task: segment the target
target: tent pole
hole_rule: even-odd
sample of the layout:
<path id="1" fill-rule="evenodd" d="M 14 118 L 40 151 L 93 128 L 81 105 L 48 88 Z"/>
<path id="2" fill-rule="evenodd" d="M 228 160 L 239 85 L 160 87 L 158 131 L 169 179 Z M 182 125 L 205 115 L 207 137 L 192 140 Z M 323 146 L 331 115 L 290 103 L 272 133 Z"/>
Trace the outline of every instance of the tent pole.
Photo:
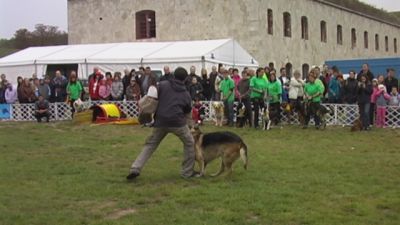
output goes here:
<path id="1" fill-rule="evenodd" d="M 37 65 L 36 60 L 34 60 L 35 72 L 36 76 L 38 76 L 37 71 Z"/>
<path id="2" fill-rule="evenodd" d="M 85 63 L 86 71 L 85 75 L 86 75 L 85 79 L 88 79 L 89 74 L 88 73 L 88 68 L 87 59 L 85 59 Z"/>
<path id="3" fill-rule="evenodd" d="M 202 69 L 205 69 L 206 65 L 205 67 L 205 57 L 203 56 L 201 57 Z"/>

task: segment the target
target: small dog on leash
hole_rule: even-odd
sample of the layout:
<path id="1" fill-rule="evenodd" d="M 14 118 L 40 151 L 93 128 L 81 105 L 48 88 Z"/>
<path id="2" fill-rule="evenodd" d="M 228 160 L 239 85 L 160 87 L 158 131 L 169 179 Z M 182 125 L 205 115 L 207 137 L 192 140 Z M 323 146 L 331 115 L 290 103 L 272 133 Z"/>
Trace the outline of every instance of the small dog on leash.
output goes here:
<path id="1" fill-rule="evenodd" d="M 262 109 L 262 116 L 263 130 L 270 130 L 271 126 L 271 122 L 270 117 L 269 107 L 268 106 Z"/>
<path id="2" fill-rule="evenodd" d="M 221 163 L 220 170 L 216 173 L 210 176 L 218 176 L 227 170 L 229 176 L 232 172 L 232 166 L 235 161 L 240 157 L 244 163 L 244 169 L 247 169 L 248 160 L 247 153 L 247 146 L 239 136 L 231 132 L 218 132 L 208 133 L 204 134 L 200 131 L 199 126 L 195 126 L 191 130 L 195 143 L 195 158 L 199 165 L 200 169 L 200 176 L 204 176 L 206 167 L 208 163 L 219 157 L 221 158 Z"/>
<path id="3" fill-rule="evenodd" d="M 212 105 L 212 107 L 214 111 L 215 121 L 216 121 L 215 125 L 217 126 L 221 126 L 223 125 L 224 111 L 224 104 L 221 102 L 213 102 Z"/>
<path id="4" fill-rule="evenodd" d="M 246 109 L 243 103 L 241 102 L 240 101 L 236 108 L 236 121 L 237 127 L 242 127 L 244 126 L 246 121 L 244 120 L 246 120 L 245 115 L 245 111 Z"/>
<path id="5" fill-rule="evenodd" d="M 356 119 L 353 123 L 353 124 L 351 128 L 351 132 L 359 131 L 363 131 L 362 130 L 363 127 L 361 119 L 360 118 Z"/>

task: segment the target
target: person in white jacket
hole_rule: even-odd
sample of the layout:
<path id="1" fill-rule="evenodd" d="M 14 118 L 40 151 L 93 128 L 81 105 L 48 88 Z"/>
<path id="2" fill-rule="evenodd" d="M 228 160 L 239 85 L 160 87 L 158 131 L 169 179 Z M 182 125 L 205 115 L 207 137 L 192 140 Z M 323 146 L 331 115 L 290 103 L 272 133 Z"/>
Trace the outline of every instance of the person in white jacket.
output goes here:
<path id="1" fill-rule="evenodd" d="M 7 89 L 5 91 L 5 99 L 7 103 L 8 104 L 12 104 L 16 103 L 16 102 L 18 99 L 17 91 L 17 87 L 12 85 L 13 84 L 9 83 L 7 85 Z"/>
<path id="2" fill-rule="evenodd" d="M 297 69 L 294 73 L 294 78 L 291 79 L 289 85 L 289 93 L 288 93 L 290 105 L 292 108 L 298 112 L 300 112 L 302 108 L 303 97 L 304 95 L 304 90 L 305 82 L 301 79 L 301 75 L 299 71 Z M 290 115 L 288 116 L 293 116 L 291 115 Z"/>

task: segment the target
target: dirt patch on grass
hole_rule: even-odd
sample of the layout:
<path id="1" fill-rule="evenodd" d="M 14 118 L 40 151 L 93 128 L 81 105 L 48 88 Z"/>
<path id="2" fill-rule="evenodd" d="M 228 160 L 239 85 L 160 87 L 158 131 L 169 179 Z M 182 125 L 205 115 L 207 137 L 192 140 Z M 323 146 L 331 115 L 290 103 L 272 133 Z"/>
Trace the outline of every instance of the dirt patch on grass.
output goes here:
<path id="1" fill-rule="evenodd" d="M 115 220 L 131 214 L 133 214 L 137 212 L 137 210 L 133 208 L 129 208 L 127 209 L 123 209 L 115 211 L 107 216 L 106 215 L 106 219 L 113 220 Z"/>

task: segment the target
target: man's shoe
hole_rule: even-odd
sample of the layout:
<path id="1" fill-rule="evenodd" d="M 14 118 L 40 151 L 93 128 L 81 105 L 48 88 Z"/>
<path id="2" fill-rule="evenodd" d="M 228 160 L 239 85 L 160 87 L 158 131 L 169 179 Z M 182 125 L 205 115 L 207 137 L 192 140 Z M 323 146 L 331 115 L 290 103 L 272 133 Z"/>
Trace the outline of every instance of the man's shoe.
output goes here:
<path id="1" fill-rule="evenodd" d="M 189 176 L 186 176 L 182 175 L 182 178 L 187 179 L 196 178 L 201 177 L 201 174 L 199 172 L 195 171 Z"/>
<path id="2" fill-rule="evenodd" d="M 137 172 L 132 172 L 125 178 L 128 180 L 133 180 L 141 174 Z"/>

